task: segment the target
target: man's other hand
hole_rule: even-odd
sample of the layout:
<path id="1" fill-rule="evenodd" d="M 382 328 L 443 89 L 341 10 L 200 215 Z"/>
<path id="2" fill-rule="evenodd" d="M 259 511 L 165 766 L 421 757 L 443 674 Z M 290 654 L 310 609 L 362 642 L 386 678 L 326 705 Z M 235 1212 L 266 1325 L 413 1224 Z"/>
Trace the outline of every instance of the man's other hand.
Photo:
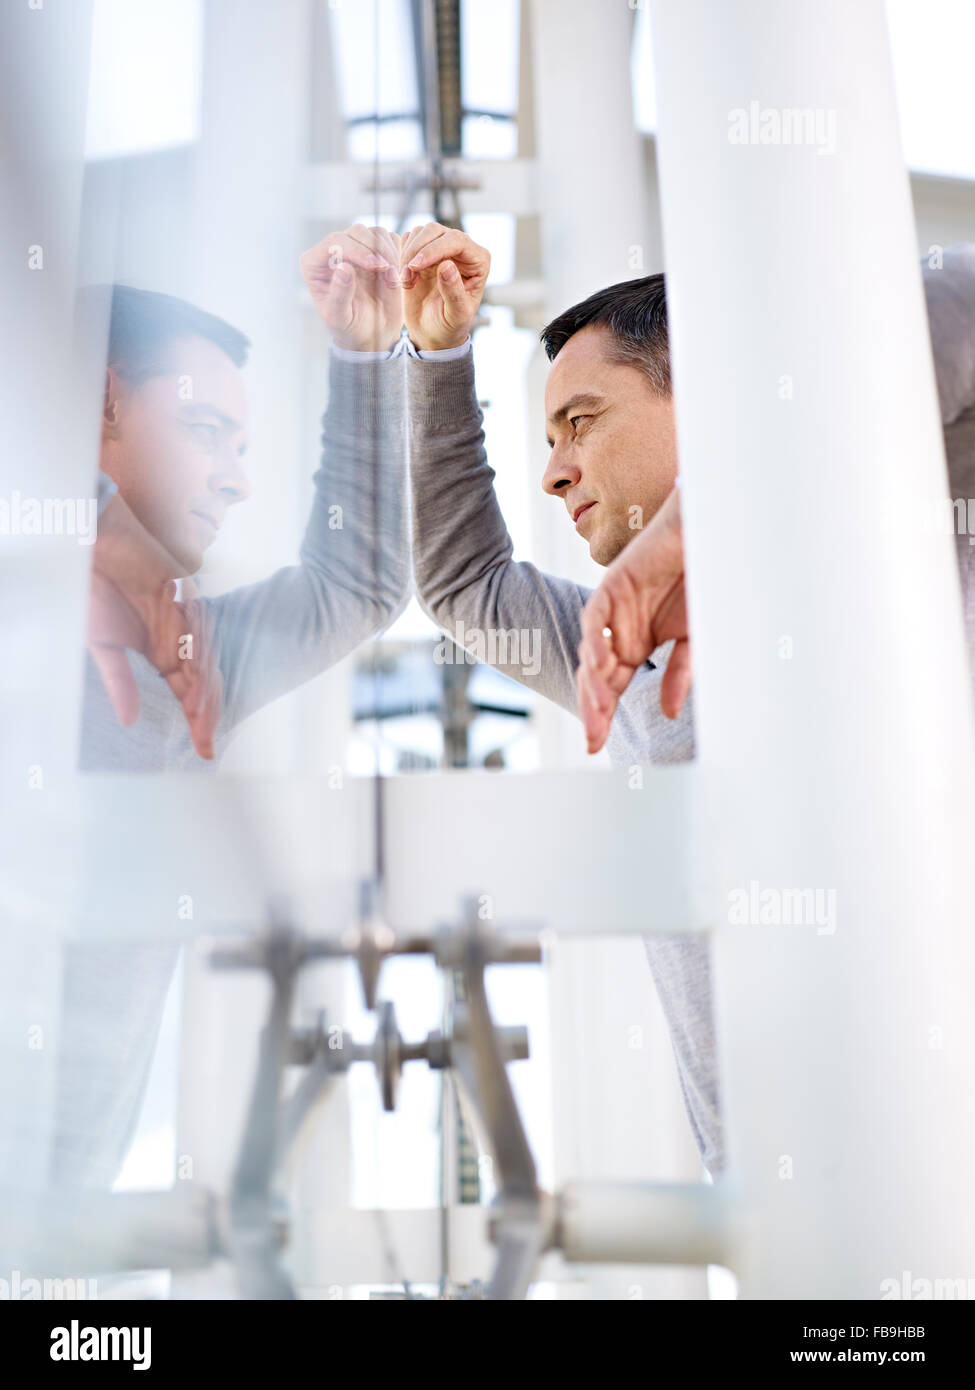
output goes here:
<path id="1" fill-rule="evenodd" d="M 490 267 L 490 253 L 462 232 L 436 223 L 429 223 L 407 234 L 403 240 L 400 257 L 405 323 L 414 346 L 421 350 L 439 350 L 462 345 L 469 335 L 481 301 Z"/>
<path id="2" fill-rule="evenodd" d="M 129 727 L 139 716 L 139 694 L 124 648 L 140 651 L 166 680 L 181 705 L 198 755 L 208 760 L 214 757 L 213 737 L 222 706 L 222 681 L 215 657 L 211 623 L 207 606 L 194 597 L 190 581 L 184 581 L 184 601 L 175 601 L 174 561 L 134 516 L 120 496 L 113 496 L 100 517 L 93 555 L 87 645 L 120 722 Z"/>
<path id="3" fill-rule="evenodd" d="M 356 224 L 344 231 L 329 235 L 300 257 L 301 271 L 318 313 L 329 329 L 335 346 L 355 351 L 383 351 L 396 345 L 403 323 L 403 298 L 400 275 L 400 237 L 382 228 Z"/>
<path id="4" fill-rule="evenodd" d="M 657 647 L 672 639 L 676 640 L 661 684 L 660 701 L 664 715 L 677 718 L 691 686 L 691 670 L 684 583 L 684 559 L 679 494 L 675 488 L 641 535 L 629 543 L 607 570 L 604 579 L 586 604 L 581 617 L 582 635 L 576 679 L 579 713 L 585 727 L 588 751 L 594 754 L 604 746 L 619 699 L 635 672 Z"/>

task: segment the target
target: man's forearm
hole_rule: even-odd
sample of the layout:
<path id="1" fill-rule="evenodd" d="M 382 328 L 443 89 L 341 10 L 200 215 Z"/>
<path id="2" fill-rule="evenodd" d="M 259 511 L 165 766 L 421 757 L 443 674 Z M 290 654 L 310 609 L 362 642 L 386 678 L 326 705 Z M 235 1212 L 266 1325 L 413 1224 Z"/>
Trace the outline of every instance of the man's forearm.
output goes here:
<path id="1" fill-rule="evenodd" d="M 390 622 L 406 599 L 409 575 L 406 487 L 405 386 L 401 360 L 355 362 L 331 357 L 329 404 L 323 424 L 321 465 L 314 476 L 315 496 L 300 552 L 300 563 L 214 600 L 229 722 L 233 722 L 330 667 Z"/>
<path id="2" fill-rule="evenodd" d="M 513 548 L 494 489 L 494 471 L 488 464 L 470 357 L 447 363 L 407 362 L 414 569 L 420 601 L 444 630 L 508 675 L 567 708 L 575 709 L 574 677 L 580 613 L 589 591 L 573 582 L 545 574 L 532 564 L 513 560 Z"/>

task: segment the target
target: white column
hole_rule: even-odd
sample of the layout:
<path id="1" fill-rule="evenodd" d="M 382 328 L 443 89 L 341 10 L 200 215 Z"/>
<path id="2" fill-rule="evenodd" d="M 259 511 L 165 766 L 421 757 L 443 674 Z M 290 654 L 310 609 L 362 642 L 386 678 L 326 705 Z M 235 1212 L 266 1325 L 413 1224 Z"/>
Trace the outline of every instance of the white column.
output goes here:
<path id="1" fill-rule="evenodd" d="M 625 5 L 595 5 L 589 0 L 533 0 L 522 29 L 531 69 L 534 151 L 536 159 L 542 270 L 545 284 L 544 323 L 598 289 L 651 271 L 647 241 L 650 223 L 642 141 L 634 127 L 630 72 L 633 14 Z M 543 397 L 549 362 L 538 344 L 527 369 L 529 486 L 533 560 L 545 569 L 595 587 L 602 573 L 568 522 L 562 505 L 541 491 L 540 483 L 547 463 Z M 543 767 L 583 766 L 589 763 L 577 722 L 553 707 L 542 707 L 534 715 Z"/>
<path id="2" fill-rule="evenodd" d="M 251 399 L 251 434 L 247 458 L 253 497 L 235 511 L 209 564 L 212 587 L 217 590 L 265 578 L 275 567 L 294 563 L 312 499 L 311 478 L 319 463 L 320 421 L 327 402 L 327 362 L 323 361 L 309 400 L 306 396 L 306 320 L 297 258 L 306 247 L 304 192 L 310 133 L 312 0 L 290 0 L 270 6 L 255 0 L 208 0 L 205 19 L 200 141 L 194 153 L 191 217 L 193 254 L 187 268 L 187 297 L 231 321 L 253 342 L 245 374 Z M 332 690 L 332 706 L 346 700 L 347 676 L 341 672 L 316 685 L 314 692 L 279 700 L 257 714 L 240 733 L 225 761 L 226 771 L 297 771 L 306 768 L 307 740 L 323 690 Z M 330 717 L 327 697 L 321 718 Z"/>
<path id="3" fill-rule="evenodd" d="M 647 241 L 650 223 L 642 140 L 634 127 L 630 72 L 633 14 L 625 4 L 598 5 L 589 0 L 533 0 L 531 11 L 531 44 L 534 117 L 546 321 L 602 287 L 653 271 Z M 538 493 L 533 518 L 536 551 L 543 566 L 590 584 L 598 582 L 599 571 L 553 499 Z M 531 387 L 540 393 L 531 419 L 530 464 L 539 482 L 547 462 L 540 394 L 544 386 L 546 359 L 539 347 L 539 371 L 530 374 Z"/>
<path id="4" fill-rule="evenodd" d="M 649 241 L 651 222 L 642 139 L 634 127 L 630 70 L 633 13 L 625 4 L 597 5 L 588 0 L 532 0 L 530 41 L 546 321 L 600 288 L 660 269 Z M 696 1178 L 700 1171 L 683 1109 L 670 1045 L 641 941 L 593 940 L 561 943 L 548 962 L 552 1026 L 554 1140 L 557 1180 L 589 1178 Z M 546 465 L 543 394 L 549 364 L 540 345 L 528 369 L 530 495 L 532 499 L 532 559 L 549 571 L 595 586 L 603 576 L 555 500 L 542 494 L 539 484 Z M 592 1268 L 594 1296 L 626 1299 L 637 1286 L 645 1297 L 701 1297 L 705 1285 L 699 1271 Z M 590 766 L 578 720 L 553 707 L 536 711 L 544 767 Z"/>
<path id="5" fill-rule="evenodd" d="M 231 551 L 213 577 L 218 589 L 266 577 L 278 564 L 293 564 L 312 498 L 311 476 L 319 464 L 320 422 L 328 398 L 324 325 L 311 324 L 302 303 L 298 257 L 305 247 L 304 178 L 308 154 L 313 0 L 292 0 L 272 6 L 237 0 L 207 0 L 200 142 L 194 153 L 191 211 L 195 254 L 186 266 L 186 295 L 246 332 L 253 343 L 245 373 L 251 398 L 252 434 L 248 455 L 254 497 L 233 517 Z M 213 972 L 201 948 L 187 953 L 179 1127 L 179 1153 L 192 1159 L 195 1181 L 225 1192 L 237 1157 L 237 1141 L 249 1098 L 269 992 L 264 972 Z M 348 672 L 341 670 L 269 706 L 248 721 L 223 763 L 223 772 L 314 772 L 343 761 L 348 729 Z M 299 1198 L 322 1203 L 345 1202 L 348 1193 L 349 1125 L 346 1083 L 340 1078 L 303 1137 L 295 1185 Z M 341 971 L 331 968 L 304 971 L 297 985 L 296 1012 L 327 1006 L 330 1021 L 341 1022 Z M 259 828 L 273 860 L 278 853 L 274 836 L 285 833 L 268 818 Z"/>
<path id="6" fill-rule="evenodd" d="M 81 197 L 91 15 L 90 2 L 33 10 L 27 4 L 1 7 L 0 23 L 0 253 L 4 308 L 0 326 L 0 392 L 4 437 L 0 468 L 0 495 L 6 516 L 0 537 L 0 636 L 3 653 L 0 753 L 0 1175 L 9 1186 L 36 1187 L 45 1183 L 51 1118 L 55 1096 L 60 975 L 59 935 L 68 906 L 77 900 L 77 860 L 64 835 L 74 809 L 85 612 L 91 545 L 78 542 L 91 520 L 88 505 L 95 492 L 97 398 L 88 416 L 72 364 L 72 327 Z M 64 503 L 72 508 L 63 534 L 28 533 L 28 509 L 53 505 L 60 520 Z"/>
<path id="7" fill-rule="evenodd" d="M 974 841 L 972 707 L 952 541 L 928 522 L 947 486 L 925 311 L 880 0 L 783 3 L 779 0 L 689 1 L 654 5 L 661 186 L 694 644 L 699 758 L 717 781 L 706 848 L 712 858 L 718 1019 L 731 1169 L 751 1216 L 739 1270 L 743 1297 L 879 1298 L 884 1278 L 967 1276 L 975 1266 L 975 1219 L 966 1160 L 975 1138 L 971 901 L 967 876 Z M 755 884 L 766 912 L 783 908 L 783 890 L 820 889 L 818 925 L 731 925 L 729 893 Z M 811 110 L 810 143 L 732 143 L 736 108 L 750 131 L 774 132 L 777 110 Z"/>

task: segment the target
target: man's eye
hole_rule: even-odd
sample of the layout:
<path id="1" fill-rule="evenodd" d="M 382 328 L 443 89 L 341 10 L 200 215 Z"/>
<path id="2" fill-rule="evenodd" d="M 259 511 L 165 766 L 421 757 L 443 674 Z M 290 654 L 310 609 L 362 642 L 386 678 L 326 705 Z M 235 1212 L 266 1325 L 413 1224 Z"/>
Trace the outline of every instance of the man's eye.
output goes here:
<path id="1" fill-rule="evenodd" d="M 578 415 L 570 418 L 570 423 L 575 429 L 576 422 L 587 418 L 589 418 L 583 415 Z"/>
<path id="2" fill-rule="evenodd" d="M 212 444 L 216 444 L 220 431 L 220 427 L 214 424 L 199 422 L 194 422 L 190 427 L 198 439 L 203 443 Z"/>

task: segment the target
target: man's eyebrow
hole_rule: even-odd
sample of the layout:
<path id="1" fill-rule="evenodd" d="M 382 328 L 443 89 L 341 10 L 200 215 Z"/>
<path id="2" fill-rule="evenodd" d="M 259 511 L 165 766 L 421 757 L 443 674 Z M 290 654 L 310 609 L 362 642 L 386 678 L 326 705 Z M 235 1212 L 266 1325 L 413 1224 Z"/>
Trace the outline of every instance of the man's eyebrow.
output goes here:
<path id="1" fill-rule="evenodd" d="M 576 393 L 554 412 L 549 421 L 550 426 L 562 423 L 568 416 L 571 411 L 581 406 L 588 408 L 597 408 L 604 404 L 604 398 L 596 394 L 590 393 Z M 550 447 L 554 447 L 554 441 L 548 434 L 547 441 Z"/>
<path id="2" fill-rule="evenodd" d="M 202 402 L 193 401 L 186 403 L 186 414 L 199 414 L 206 413 L 216 416 L 223 426 L 229 430 L 235 432 L 244 430 L 242 424 L 216 406 Z"/>

